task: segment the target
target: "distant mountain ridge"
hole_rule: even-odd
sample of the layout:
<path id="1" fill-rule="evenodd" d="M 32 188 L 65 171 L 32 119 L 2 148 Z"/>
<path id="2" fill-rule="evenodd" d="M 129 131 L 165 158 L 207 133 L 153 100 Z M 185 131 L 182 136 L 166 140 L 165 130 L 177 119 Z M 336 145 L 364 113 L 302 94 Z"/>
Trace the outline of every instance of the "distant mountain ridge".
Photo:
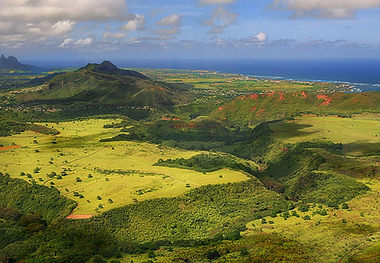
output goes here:
<path id="1" fill-rule="evenodd" d="M 20 63 L 16 57 L 12 56 L 4 57 L 6 56 L 2 55 L 0 57 L 0 69 L 11 70 L 26 70 L 34 68 L 35 67 L 31 65 L 27 65 Z"/>

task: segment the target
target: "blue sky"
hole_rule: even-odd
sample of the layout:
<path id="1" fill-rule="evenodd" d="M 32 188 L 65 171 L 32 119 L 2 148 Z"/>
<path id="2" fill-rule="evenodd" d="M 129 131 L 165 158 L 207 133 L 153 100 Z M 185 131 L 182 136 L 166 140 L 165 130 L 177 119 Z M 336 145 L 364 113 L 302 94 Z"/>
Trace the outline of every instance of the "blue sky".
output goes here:
<path id="1" fill-rule="evenodd" d="M 128 58 L 132 59 L 145 58 L 299 58 L 351 57 L 380 58 L 380 0 L 197 0 L 65 0 L 0 0 L 0 53 L 11 54 L 31 59 L 38 58 L 45 59 Z"/>

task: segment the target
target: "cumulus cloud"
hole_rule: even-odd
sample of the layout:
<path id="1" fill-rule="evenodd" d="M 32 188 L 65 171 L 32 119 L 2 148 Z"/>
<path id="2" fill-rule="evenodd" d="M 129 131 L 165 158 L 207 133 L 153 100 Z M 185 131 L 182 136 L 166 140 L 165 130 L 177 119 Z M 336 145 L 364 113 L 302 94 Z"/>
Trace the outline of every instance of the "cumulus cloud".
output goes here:
<path id="1" fill-rule="evenodd" d="M 357 11 L 365 9 L 377 8 L 380 7 L 380 0 L 316 0 L 274 0 L 270 7 L 288 10 L 292 12 L 293 17 L 304 17 L 308 16 L 322 18 L 350 18 L 354 17 Z"/>
<path id="2" fill-rule="evenodd" d="M 143 16 L 135 15 L 131 15 L 127 13 L 127 5 L 125 0 L 64 0 L 0 0 L 0 43 L 4 44 L 11 42 L 21 42 L 42 41 L 51 38 L 62 38 L 69 39 L 68 34 L 74 29 L 75 25 L 81 22 L 103 22 L 114 21 L 127 22 L 124 29 L 129 30 L 133 28 L 140 29 L 143 23 Z M 76 43 L 79 45 L 89 43 L 89 38 L 85 41 Z M 68 44 L 62 43 L 65 47 Z"/>
<path id="3" fill-rule="evenodd" d="M 171 14 L 171 15 L 164 17 L 155 23 L 158 25 L 161 26 L 179 26 L 180 24 L 180 15 L 178 14 Z"/>
<path id="4" fill-rule="evenodd" d="M 151 31 L 155 34 L 161 35 L 160 39 L 167 39 L 174 38 L 174 36 L 180 33 L 181 23 L 181 16 L 178 14 L 171 14 L 169 15 L 164 17 L 157 21 L 156 25 L 160 27 Z"/>
<path id="5" fill-rule="evenodd" d="M 125 0 L 79 0 L 67 0 L 63 1 L 59 0 L 0 0 L 0 16 L 2 20 L 17 20 L 33 22 L 37 22 L 42 20 L 52 22 L 56 22 L 62 20 L 85 21 L 95 21 L 102 22 L 114 19 L 118 19 L 122 20 L 126 13 L 126 8 L 127 8 Z"/>
<path id="6" fill-rule="evenodd" d="M 210 34 L 219 34 L 223 33 L 226 28 L 232 24 L 235 23 L 236 17 L 237 19 L 237 14 L 231 13 L 228 9 L 223 6 L 219 6 L 215 9 L 214 9 L 210 18 L 204 21 L 203 20 L 203 25 L 209 26 L 213 27 L 207 32 Z"/>
<path id="7" fill-rule="evenodd" d="M 249 45 L 252 44 L 261 44 L 267 41 L 267 34 L 264 32 L 259 32 L 258 34 L 248 37 L 244 39 L 242 39 L 242 42 Z"/>
<path id="8" fill-rule="evenodd" d="M 145 25 L 145 17 L 146 16 L 137 14 L 135 15 L 131 15 L 131 17 L 129 21 L 125 24 L 122 27 L 123 30 L 130 31 L 134 31 L 143 30 Z"/>
<path id="9" fill-rule="evenodd" d="M 93 38 L 88 38 L 75 40 L 71 38 L 66 38 L 68 39 L 64 39 L 62 43 L 58 46 L 61 48 L 74 47 L 83 47 L 91 45 L 93 42 L 94 41 Z"/>

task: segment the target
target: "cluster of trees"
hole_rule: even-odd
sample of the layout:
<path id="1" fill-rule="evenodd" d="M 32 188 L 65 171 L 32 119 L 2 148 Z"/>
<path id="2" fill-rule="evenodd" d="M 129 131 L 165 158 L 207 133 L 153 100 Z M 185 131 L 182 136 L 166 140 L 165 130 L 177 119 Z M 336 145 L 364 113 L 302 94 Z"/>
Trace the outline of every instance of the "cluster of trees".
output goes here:
<path id="1" fill-rule="evenodd" d="M 254 174 L 258 169 L 254 166 L 253 166 L 248 162 L 231 155 L 227 154 L 217 153 L 219 154 L 202 154 L 196 155 L 188 159 L 181 158 L 175 159 L 168 159 L 166 160 L 160 159 L 153 165 L 161 166 L 176 167 L 181 168 L 190 169 L 201 172 L 210 172 L 219 170 L 223 168 L 229 168 L 235 170 L 239 170 L 244 171 L 250 174 Z"/>

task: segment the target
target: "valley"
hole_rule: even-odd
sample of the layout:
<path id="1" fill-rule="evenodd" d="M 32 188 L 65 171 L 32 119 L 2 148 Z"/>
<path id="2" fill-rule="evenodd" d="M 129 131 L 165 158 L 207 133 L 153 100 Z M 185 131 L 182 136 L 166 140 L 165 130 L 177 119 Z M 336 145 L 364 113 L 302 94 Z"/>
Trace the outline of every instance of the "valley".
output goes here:
<path id="1" fill-rule="evenodd" d="M 110 61 L 65 71 L 57 72 L 35 85 L 2 90 L 0 96 L 0 235 L 0 261 L 9 262 L 229 262 L 377 262 L 380 257 L 378 249 L 380 242 L 380 150 L 380 96 L 378 92 L 347 93 L 343 84 L 263 80 L 240 75 L 201 71 L 150 69 L 118 69 Z"/>

